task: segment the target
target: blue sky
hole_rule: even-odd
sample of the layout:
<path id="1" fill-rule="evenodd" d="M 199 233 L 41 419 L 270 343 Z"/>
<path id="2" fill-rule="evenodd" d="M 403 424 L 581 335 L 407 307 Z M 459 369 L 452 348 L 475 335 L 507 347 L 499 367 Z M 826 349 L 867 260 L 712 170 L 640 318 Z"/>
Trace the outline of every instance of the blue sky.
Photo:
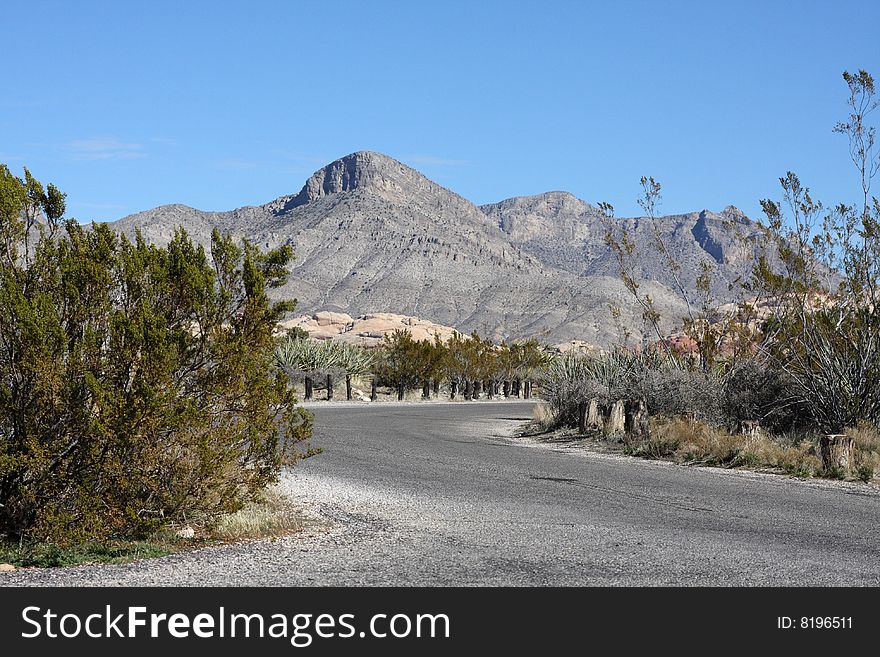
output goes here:
<path id="1" fill-rule="evenodd" d="M 366 149 L 386 152 L 477 203 L 552 190 L 567 190 L 589 201 L 610 200 L 622 215 L 637 214 L 638 178 L 653 174 L 664 186 L 664 213 L 737 206 L 757 217 L 760 197 L 777 196 L 778 178 L 791 168 L 828 204 L 853 197 L 854 180 L 844 140 L 830 128 L 847 114 L 842 70 L 864 68 L 880 77 L 880 2 L 509 2 L 251 2 L 28 2 L 6 3 L 3 10 L 3 83 L 0 87 L 0 159 L 18 172 L 26 164 L 39 179 L 54 182 L 68 193 L 70 214 L 82 220 L 108 220 L 161 204 L 178 202 L 213 211 L 260 203 L 297 191 L 316 168 L 348 153 Z"/>

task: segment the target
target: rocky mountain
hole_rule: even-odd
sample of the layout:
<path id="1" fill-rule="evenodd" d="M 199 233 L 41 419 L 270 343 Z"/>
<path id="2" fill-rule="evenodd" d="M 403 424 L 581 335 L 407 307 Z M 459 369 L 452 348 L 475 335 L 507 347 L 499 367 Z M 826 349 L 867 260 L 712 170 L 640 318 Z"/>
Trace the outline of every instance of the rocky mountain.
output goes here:
<path id="1" fill-rule="evenodd" d="M 617 275 L 619 264 L 604 240 L 609 226 L 618 237 L 625 232 L 636 248 L 635 270 L 640 280 L 657 282 L 676 291 L 679 283 L 689 290 L 694 289 L 705 262 L 713 273 L 713 292 L 719 300 L 731 300 L 734 295 L 730 286 L 749 277 L 763 238 L 756 225 L 735 207 L 729 206 L 719 213 L 706 210 L 687 214 L 648 218 L 616 218 L 608 222 L 597 208 L 566 192 L 549 192 L 541 195 L 514 198 L 480 207 L 524 252 L 535 257 L 544 263 L 582 277 Z M 658 250 L 658 236 L 681 269 L 674 277 L 667 259 Z"/>
<path id="2" fill-rule="evenodd" d="M 207 245 L 214 227 L 268 248 L 290 243 L 296 255 L 290 282 L 277 293 L 298 299 L 298 312 L 332 311 L 356 316 L 387 312 L 420 317 L 467 332 L 475 330 L 499 340 L 535 336 L 553 342 L 577 340 L 607 345 L 620 337 L 620 323 L 638 332 L 643 322 L 620 279 L 604 239 L 604 228 L 596 208 L 562 191 L 514 199 L 479 207 L 390 157 L 374 152 L 356 152 L 326 166 L 313 174 L 298 193 L 260 205 L 223 212 L 207 212 L 180 205 L 164 206 L 120 219 L 112 226 L 131 235 L 138 228 L 146 239 L 162 244 L 170 240 L 176 226 L 183 225 L 196 240 Z M 734 224 L 749 233 L 755 226 L 733 207 L 721 213 L 702 212 L 659 219 L 657 225 L 670 242 L 670 249 L 682 262 L 688 285 L 692 285 L 700 262 L 711 258 L 726 281 L 735 278 L 752 255 L 728 233 Z M 646 280 L 642 289 L 654 297 L 670 328 L 684 308 L 656 254 L 639 260 Z M 630 230 L 641 247 L 649 245 L 652 234 L 645 219 L 621 219 L 617 224 Z M 609 304 L 620 308 L 620 319 L 612 321 Z"/>

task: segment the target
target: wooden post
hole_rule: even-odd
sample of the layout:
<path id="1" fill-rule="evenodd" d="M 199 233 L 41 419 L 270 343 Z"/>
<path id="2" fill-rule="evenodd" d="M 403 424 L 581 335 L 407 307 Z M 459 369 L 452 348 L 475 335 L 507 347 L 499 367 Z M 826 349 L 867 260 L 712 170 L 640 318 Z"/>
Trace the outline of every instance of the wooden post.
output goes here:
<path id="1" fill-rule="evenodd" d="M 371 381 L 371 394 L 370 398 L 373 402 L 377 401 L 377 384 L 375 379 L 374 377 Z"/>
<path id="2" fill-rule="evenodd" d="M 648 419 L 647 406 L 645 400 L 638 400 L 629 402 L 625 406 L 625 432 L 629 435 L 638 438 L 648 438 Z"/>
<path id="3" fill-rule="evenodd" d="M 306 400 L 311 400 L 313 397 L 313 382 L 311 377 L 307 376 L 306 375 L 304 383 L 304 395 Z"/>
<path id="4" fill-rule="evenodd" d="M 625 406 L 623 400 L 617 400 L 611 405 L 603 429 L 605 436 L 610 437 L 624 433 L 625 429 Z"/>
<path id="5" fill-rule="evenodd" d="M 346 374 L 346 399 L 350 402 L 352 399 L 352 383 L 350 374 Z"/>
<path id="6" fill-rule="evenodd" d="M 820 437 L 820 452 L 823 465 L 826 473 L 831 473 L 834 471 L 842 471 L 843 474 L 849 474 L 851 470 L 853 445 L 853 438 L 844 434 L 831 434 Z"/>
<path id="7" fill-rule="evenodd" d="M 329 402 L 333 399 L 333 379 L 331 374 L 327 374 L 326 379 L 326 397 Z"/>
<path id="8" fill-rule="evenodd" d="M 599 411 L 598 400 L 594 398 L 588 402 L 586 411 L 585 424 L 586 431 L 601 431 L 603 427 L 603 423 Z"/>

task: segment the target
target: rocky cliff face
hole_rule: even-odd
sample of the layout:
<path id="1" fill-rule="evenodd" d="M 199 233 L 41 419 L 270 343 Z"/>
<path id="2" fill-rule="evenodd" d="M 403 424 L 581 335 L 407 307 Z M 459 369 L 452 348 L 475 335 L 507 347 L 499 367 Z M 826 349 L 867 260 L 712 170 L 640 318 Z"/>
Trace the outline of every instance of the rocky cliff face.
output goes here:
<path id="1" fill-rule="evenodd" d="M 180 205 L 165 206 L 123 218 L 112 226 L 130 234 L 139 228 L 147 240 L 166 244 L 180 224 L 199 242 L 208 245 L 213 227 L 269 248 L 289 243 L 297 254 L 289 284 L 275 293 L 299 299 L 298 312 L 334 311 L 356 316 L 387 312 L 420 317 L 466 332 L 475 330 L 499 340 L 535 336 L 553 342 L 578 340 L 605 345 L 619 338 L 619 323 L 638 333 L 642 325 L 638 311 L 631 302 L 604 241 L 604 228 L 596 208 L 563 191 L 515 198 L 480 208 L 397 161 L 379 153 L 358 152 L 329 164 L 313 174 L 298 193 L 258 206 L 243 207 L 229 212 L 205 212 Z M 730 208 L 721 214 L 705 212 L 658 219 L 658 225 L 689 273 L 705 258 L 718 263 L 725 280 L 736 276 L 751 255 L 738 249 L 726 226 L 737 222 L 748 233 L 753 224 Z M 645 280 L 643 291 L 650 293 L 670 322 L 683 311 L 683 304 L 672 291 L 662 261 L 649 255 L 640 261 Z M 653 239 L 644 218 L 617 220 L 645 247 Z M 621 308 L 620 321 L 611 321 L 609 304 Z"/>
<path id="2" fill-rule="evenodd" d="M 666 287 L 678 288 L 667 261 L 656 248 L 658 235 L 681 268 L 678 276 L 686 288 L 693 289 L 705 263 L 714 271 L 713 292 L 720 300 L 732 300 L 731 284 L 747 278 L 752 269 L 761 239 L 757 226 L 732 205 L 718 214 L 707 210 L 688 214 L 659 217 L 652 221 L 646 217 L 605 219 L 597 208 L 565 192 L 552 192 L 534 196 L 512 198 L 495 204 L 484 205 L 480 208 L 509 236 L 512 242 L 544 263 L 585 278 L 600 275 L 615 276 L 619 266 L 604 240 L 609 227 L 619 234 L 624 230 L 634 243 L 637 256 L 636 270 L 643 281 L 655 281 Z"/>

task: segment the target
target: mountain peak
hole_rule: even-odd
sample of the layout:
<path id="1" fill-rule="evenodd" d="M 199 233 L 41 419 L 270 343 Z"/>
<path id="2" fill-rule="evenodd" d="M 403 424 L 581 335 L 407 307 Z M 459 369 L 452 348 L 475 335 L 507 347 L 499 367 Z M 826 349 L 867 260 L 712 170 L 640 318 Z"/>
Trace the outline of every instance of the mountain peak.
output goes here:
<path id="1" fill-rule="evenodd" d="M 385 190 L 406 188 L 406 179 L 414 180 L 425 179 L 421 174 L 398 161 L 384 154 L 372 151 L 357 151 L 332 162 L 313 173 L 298 194 L 286 198 L 279 209 L 283 212 L 330 195 L 359 189 Z"/>
<path id="2" fill-rule="evenodd" d="M 368 186 L 378 178 L 392 176 L 398 172 L 402 172 L 406 167 L 399 162 L 383 154 L 369 151 L 358 151 L 336 160 L 315 172 L 307 181 L 301 193 L 305 192 L 308 196 L 308 200 L 314 200 L 322 196 L 348 191 L 361 187 Z"/>
<path id="3" fill-rule="evenodd" d="M 472 206 L 469 202 L 425 177 L 422 173 L 385 154 L 372 151 L 357 151 L 336 160 L 316 171 L 306 182 L 300 192 L 295 195 L 279 199 L 269 204 L 274 214 L 285 213 L 297 207 L 332 195 L 363 190 L 382 197 L 386 200 L 408 202 L 412 197 L 438 195 L 444 196 L 447 202 L 462 203 Z"/>

